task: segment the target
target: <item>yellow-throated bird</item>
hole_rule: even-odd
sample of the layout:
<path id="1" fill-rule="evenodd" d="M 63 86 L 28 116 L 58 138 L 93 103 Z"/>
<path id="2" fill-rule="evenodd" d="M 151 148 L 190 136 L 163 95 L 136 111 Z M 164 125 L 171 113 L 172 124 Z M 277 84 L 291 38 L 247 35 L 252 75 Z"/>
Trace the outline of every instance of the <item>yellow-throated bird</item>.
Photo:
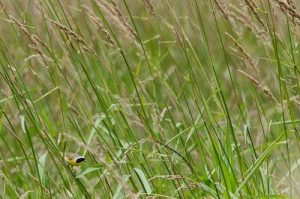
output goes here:
<path id="1" fill-rule="evenodd" d="M 85 161 L 85 157 L 74 153 L 65 153 L 64 156 L 65 160 L 72 166 L 78 166 L 84 162 Z"/>

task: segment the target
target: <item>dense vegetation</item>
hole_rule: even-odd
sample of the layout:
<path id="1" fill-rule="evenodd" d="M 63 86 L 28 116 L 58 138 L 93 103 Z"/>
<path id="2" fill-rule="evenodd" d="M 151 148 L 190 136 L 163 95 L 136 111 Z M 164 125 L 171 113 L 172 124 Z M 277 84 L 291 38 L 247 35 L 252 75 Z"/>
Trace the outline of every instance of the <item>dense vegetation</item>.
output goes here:
<path id="1" fill-rule="evenodd" d="M 292 0 L 84 0 L 0 0 L 0 194 L 2 198 L 295 198 L 300 195 L 300 148 L 299 125 L 300 121 L 299 74 L 300 4 Z M 65 154 L 70 152 L 82 155 L 87 159 L 80 167 L 72 167 L 65 160 Z"/>

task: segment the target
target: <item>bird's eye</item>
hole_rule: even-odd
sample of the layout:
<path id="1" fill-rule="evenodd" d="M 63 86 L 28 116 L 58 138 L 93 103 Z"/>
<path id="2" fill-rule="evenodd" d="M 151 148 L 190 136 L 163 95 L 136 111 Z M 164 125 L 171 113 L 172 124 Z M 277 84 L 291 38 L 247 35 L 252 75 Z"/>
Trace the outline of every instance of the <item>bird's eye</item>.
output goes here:
<path id="1" fill-rule="evenodd" d="M 86 159 L 84 157 L 80 157 L 76 159 L 76 163 L 79 163 L 84 161 Z"/>

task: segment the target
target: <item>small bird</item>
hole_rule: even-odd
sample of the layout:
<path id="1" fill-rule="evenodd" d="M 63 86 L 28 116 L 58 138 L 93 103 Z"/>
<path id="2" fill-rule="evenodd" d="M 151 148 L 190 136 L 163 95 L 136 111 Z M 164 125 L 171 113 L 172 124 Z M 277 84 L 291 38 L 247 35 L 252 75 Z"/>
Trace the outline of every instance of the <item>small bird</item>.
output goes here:
<path id="1" fill-rule="evenodd" d="M 74 153 L 66 153 L 64 157 L 67 162 L 72 166 L 78 166 L 84 162 L 85 161 L 85 157 Z"/>

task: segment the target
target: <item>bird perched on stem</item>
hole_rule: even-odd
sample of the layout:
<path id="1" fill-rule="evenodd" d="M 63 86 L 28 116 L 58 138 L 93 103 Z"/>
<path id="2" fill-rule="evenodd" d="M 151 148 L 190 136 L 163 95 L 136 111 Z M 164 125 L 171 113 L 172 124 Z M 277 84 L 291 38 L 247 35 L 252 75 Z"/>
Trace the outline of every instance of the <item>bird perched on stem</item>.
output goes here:
<path id="1" fill-rule="evenodd" d="M 64 154 L 64 158 L 68 163 L 69 165 L 74 166 L 78 166 L 82 164 L 85 160 L 85 157 L 74 153 L 66 153 Z"/>

